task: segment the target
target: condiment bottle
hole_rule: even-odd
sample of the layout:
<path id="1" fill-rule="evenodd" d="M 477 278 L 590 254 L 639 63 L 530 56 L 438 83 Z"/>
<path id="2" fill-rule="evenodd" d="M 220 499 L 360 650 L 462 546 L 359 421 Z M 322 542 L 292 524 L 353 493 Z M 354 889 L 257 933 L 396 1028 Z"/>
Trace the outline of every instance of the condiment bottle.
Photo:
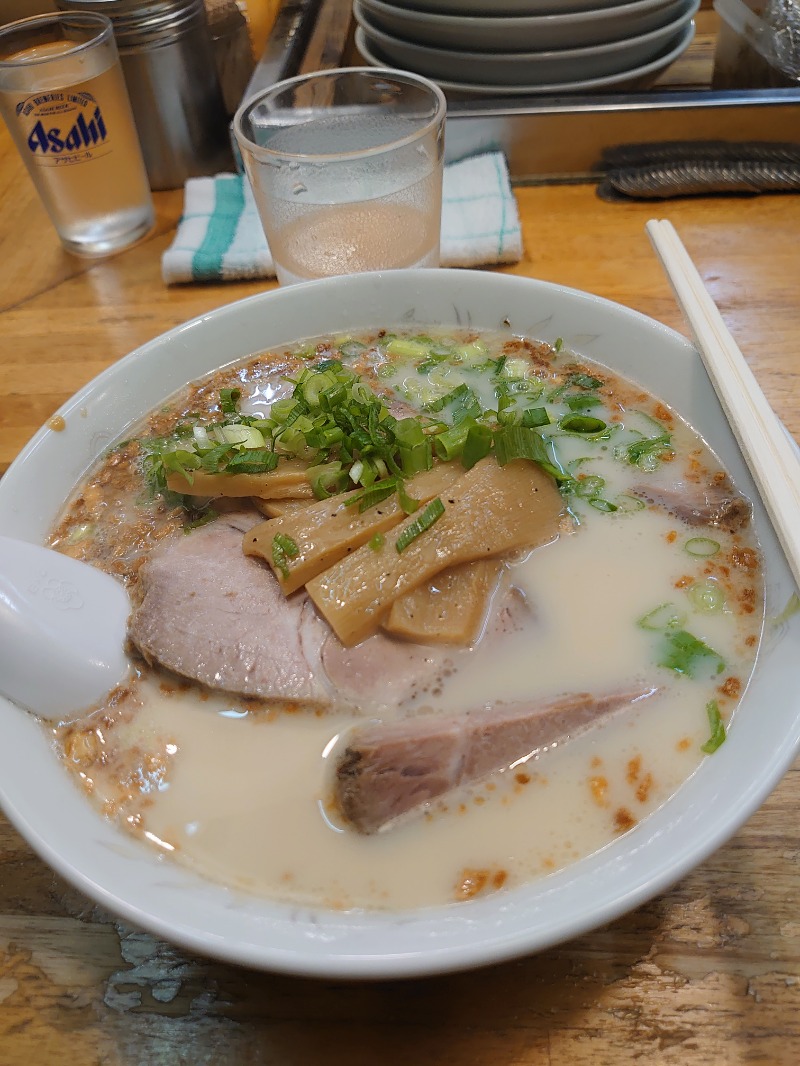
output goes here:
<path id="1" fill-rule="evenodd" d="M 189 177 L 212 174 L 233 168 L 227 115 L 220 86 L 203 0 L 56 0 L 59 9 L 100 12 L 111 19 L 151 189 L 180 188 Z"/>

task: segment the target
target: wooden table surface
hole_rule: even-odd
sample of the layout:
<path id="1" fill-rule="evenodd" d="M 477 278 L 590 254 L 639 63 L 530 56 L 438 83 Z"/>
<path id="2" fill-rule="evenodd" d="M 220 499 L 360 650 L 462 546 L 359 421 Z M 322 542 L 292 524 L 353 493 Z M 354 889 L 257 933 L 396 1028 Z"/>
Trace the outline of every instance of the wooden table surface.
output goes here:
<path id="1" fill-rule="evenodd" d="M 667 893 L 610 925 L 545 953 L 474 972 L 406 982 L 336 983 L 257 973 L 193 956 L 104 912 L 52 873 L 0 815 L 0 1064 L 46 1064 L 263 1063 L 278 1066 L 407 1066 L 408 1062 L 454 1066 L 576 1066 L 640 1062 L 691 1065 L 800 1063 L 800 775 L 795 767 L 757 814 L 729 843 Z M 591 185 L 517 189 L 526 247 L 523 262 L 507 271 L 575 286 L 609 297 L 683 330 L 671 293 L 646 239 L 643 223 L 654 213 L 672 218 L 773 405 L 795 437 L 800 437 L 800 196 L 774 196 L 688 199 L 659 205 L 601 203 Z M 0 150 L 0 469 L 4 470 L 37 427 L 75 390 L 128 351 L 184 320 L 270 286 L 264 282 L 166 288 L 160 279 L 160 256 L 171 240 L 182 206 L 182 192 L 158 194 L 156 230 L 141 244 L 106 261 L 81 261 L 63 253 L 4 130 Z"/>

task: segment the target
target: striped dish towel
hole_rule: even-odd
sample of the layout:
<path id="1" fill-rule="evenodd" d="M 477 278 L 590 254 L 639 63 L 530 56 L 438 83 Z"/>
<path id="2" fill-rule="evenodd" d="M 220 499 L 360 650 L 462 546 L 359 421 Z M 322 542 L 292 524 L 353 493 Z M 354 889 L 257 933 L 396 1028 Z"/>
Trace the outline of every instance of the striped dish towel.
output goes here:
<path id="1" fill-rule="evenodd" d="M 167 284 L 206 281 L 217 281 L 274 277 L 275 270 L 248 182 L 240 175 L 225 174 L 215 177 L 190 179 L 185 186 L 184 210 L 173 243 L 162 256 L 162 277 Z M 444 168 L 441 245 L 441 265 L 462 267 L 515 263 L 522 257 L 522 241 L 517 205 L 511 189 L 505 157 L 499 151 L 461 160 Z"/>

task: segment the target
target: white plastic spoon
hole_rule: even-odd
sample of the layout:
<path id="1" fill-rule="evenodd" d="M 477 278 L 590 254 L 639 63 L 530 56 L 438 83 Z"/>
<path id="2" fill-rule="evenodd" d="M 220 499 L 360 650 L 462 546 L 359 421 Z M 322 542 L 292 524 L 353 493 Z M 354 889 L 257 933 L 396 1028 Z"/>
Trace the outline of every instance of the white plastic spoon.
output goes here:
<path id="1" fill-rule="evenodd" d="M 128 675 L 130 665 L 125 653 L 126 624 L 130 609 L 128 594 L 120 582 L 102 571 L 50 549 L 0 535 L 0 693 L 18 705 L 52 721 L 72 720 L 97 704 Z"/>

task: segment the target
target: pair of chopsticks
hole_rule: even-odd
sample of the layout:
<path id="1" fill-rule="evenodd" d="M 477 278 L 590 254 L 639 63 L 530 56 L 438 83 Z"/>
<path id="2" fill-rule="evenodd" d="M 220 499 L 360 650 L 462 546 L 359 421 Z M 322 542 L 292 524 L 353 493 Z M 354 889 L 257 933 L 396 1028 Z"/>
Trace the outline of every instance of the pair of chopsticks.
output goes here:
<path id="1" fill-rule="evenodd" d="M 672 224 L 666 220 L 651 220 L 646 225 L 646 230 L 694 336 L 700 355 L 754 480 L 759 490 L 796 582 L 800 587 L 800 461 L 796 448 L 771 408 Z"/>

